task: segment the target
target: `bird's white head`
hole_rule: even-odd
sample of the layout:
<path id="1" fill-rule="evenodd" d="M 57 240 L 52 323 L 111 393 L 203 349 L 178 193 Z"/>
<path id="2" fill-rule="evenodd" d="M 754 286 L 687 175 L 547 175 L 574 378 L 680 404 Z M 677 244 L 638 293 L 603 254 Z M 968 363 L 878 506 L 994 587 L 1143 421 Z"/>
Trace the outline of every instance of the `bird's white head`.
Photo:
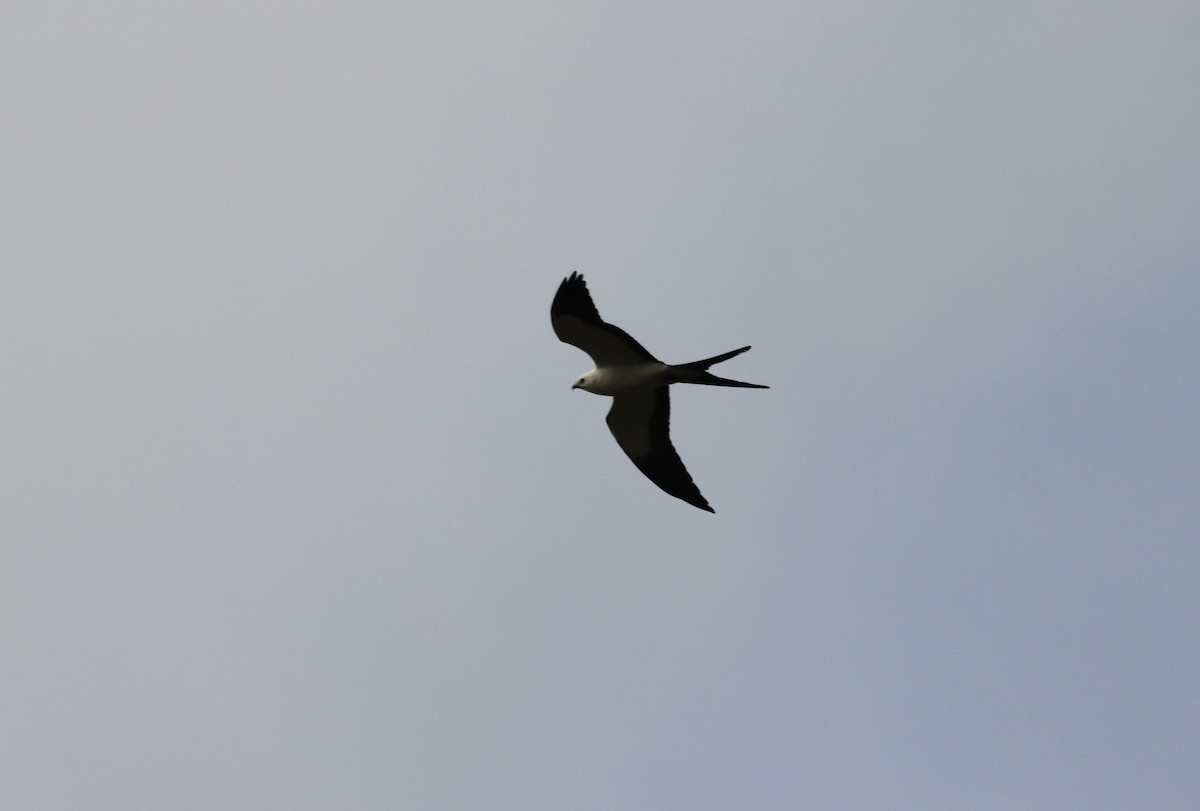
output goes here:
<path id="1" fill-rule="evenodd" d="M 594 392 L 595 376 L 595 371 L 594 369 L 579 376 L 576 381 L 572 386 L 572 390 L 577 389 Z"/>

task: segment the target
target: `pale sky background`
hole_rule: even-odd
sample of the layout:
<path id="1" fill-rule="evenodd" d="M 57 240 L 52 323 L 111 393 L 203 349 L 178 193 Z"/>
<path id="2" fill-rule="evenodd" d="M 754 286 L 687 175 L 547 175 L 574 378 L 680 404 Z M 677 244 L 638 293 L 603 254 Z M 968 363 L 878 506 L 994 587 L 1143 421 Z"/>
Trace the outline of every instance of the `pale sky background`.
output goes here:
<path id="1" fill-rule="evenodd" d="M 3 12 L 0 336 L 3 504 L 0 522 L 0 806 L 6 809 L 680 809 L 1048 809 L 1195 809 L 1200 783 L 1200 7 L 1193 2 L 829 3 L 18 2 Z M 622 455 L 603 425 L 607 401 L 569 388 L 589 359 L 552 335 L 547 309 L 569 271 L 585 273 L 601 313 L 669 362 L 755 345 L 721 373 L 773 386 L 765 392 L 690 387 L 674 394 L 674 440 L 716 515 L 661 494 Z"/>

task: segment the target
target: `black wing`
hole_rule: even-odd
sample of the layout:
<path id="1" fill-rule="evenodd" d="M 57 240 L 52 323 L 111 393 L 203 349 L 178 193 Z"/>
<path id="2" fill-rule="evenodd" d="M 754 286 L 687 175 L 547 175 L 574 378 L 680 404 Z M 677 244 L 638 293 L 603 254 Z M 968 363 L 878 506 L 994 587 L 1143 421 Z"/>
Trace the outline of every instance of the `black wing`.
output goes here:
<path id="1" fill-rule="evenodd" d="M 597 366 L 623 365 L 656 360 L 651 354 L 626 332 L 602 320 L 590 296 L 584 278 L 574 271 L 569 278 L 563 279 L 552 303 L 551 318 L 553 329 L 560 340 L 575 346 L 586 352 Z"/>
<path id="2" fill-rule="evenodd" d="M 670 401 L 668 386 L 652 389 L 637 389 L 615 396 L 606 420 L 613 436 L 638 469 L 665 492 L 703 510 L 714 512 L 700 492 L 670 441 L 669 432 Z"/>

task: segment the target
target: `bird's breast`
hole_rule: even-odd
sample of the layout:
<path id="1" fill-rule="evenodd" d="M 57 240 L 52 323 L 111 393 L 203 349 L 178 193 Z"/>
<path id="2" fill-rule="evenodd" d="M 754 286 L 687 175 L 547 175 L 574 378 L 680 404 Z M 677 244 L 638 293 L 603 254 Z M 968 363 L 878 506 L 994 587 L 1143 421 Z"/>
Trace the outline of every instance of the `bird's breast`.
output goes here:
<path id="1" fill-rule="evenodd" d="M 658 387 L 668 382 L 666 375 L 669 368 L 661 363 L 649 362 L 619 366 L 598 367 L 590 374 L 585 389 L 593 393 L 611 396 L 634 389 Z"/>

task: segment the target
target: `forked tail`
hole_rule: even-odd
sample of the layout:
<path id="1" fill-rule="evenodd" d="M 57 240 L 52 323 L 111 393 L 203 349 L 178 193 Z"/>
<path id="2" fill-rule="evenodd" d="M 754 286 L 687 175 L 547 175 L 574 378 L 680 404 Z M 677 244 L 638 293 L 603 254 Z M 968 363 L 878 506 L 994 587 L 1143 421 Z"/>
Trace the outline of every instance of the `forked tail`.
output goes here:
<path id="1" fill-rule="evenodd" d="M 707 370 L 710 366 L 726 361 L 751 349 L 750 345 L 705 359 L 684 364 L 676 365 L 672 367 L 678 374 L 678 378 L 675 382 L 720 386 L 766 389 L 770 386 L 748 383 L 724 378 L 711 374 Z"/>

